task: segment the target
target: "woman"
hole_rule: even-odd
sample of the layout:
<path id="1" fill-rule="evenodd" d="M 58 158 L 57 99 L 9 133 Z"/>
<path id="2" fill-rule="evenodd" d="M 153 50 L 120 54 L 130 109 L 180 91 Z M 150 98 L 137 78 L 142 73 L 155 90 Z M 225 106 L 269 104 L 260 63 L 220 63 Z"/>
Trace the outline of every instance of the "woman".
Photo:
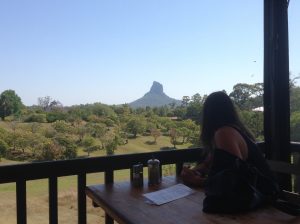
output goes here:
<path id="1" fill-rule="evenodd" d="M 205 179 L 202 170 L 209 170 L 209 175 L 211 175 L 223 168 L 229 168 L 234 165 L 231 159 L 226 158 L 227 155 L 237 157 L 252 164 L 265 175 L 271 177 L 273 176 L 262 154 L 257 147 L 253 136 L 243 124 L 240 119 L 233 103 L 230 98 L 226 93 L 221 91 L 212 93 L 208 96 L 203 106 L 202 131 L 200 138 L 204 146 L 209 152 L 209 156 L 206 160 L 205 163 L 195 169 L 183 168 L 182 175 L 183 180 L 188 184 L 196 186 L 203 186 Z M 222 154 L 222 156 L 215 155 L 216 150 Z"/>

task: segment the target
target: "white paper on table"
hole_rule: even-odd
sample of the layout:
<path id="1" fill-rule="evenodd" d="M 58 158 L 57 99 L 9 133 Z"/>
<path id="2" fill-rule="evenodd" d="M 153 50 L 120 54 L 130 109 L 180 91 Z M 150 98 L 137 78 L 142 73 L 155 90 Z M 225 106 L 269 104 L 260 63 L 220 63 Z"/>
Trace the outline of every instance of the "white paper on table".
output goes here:
<path id="1" fill-rule="evenodd" d="M 194 190 L 190 188 L 183 184 L 178 184 L 164 189 L 149 193 L 148 193 L 142 195 L 147 198 L 152 204 L 159 205 L 178 199 L 189 195 L 195 192 Z"/>

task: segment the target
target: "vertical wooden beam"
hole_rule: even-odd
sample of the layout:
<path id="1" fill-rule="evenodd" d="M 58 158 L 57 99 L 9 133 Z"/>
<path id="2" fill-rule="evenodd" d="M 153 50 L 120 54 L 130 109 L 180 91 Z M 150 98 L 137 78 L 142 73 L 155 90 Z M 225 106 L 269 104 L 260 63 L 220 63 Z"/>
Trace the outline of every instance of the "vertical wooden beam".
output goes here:
<path id="1" fill-rule="evenodd" d="M 114 174 L 113 170 L 108 170 L 106 171 L 105 172 L 105 184 L 110 184 L 114 182 Z"/>
<path id="2" fill-rule="evenodd" d="M 77 186 L 78 198 L 78 223 L 81 224 L 86 224 L 87 220 L 86 197 L 85 191 L 86 183 L 86 173 L 83 173 L 78 175 L 78 182 Z"/>
<path id="3" fill-rule="evenodd" d="M 105 172 L 105 184 L 110 184 L 114 182 L 114 174 L 113 170 L 108 170 L 106 171 Z M 105 214 L 105 224 L 113 224 L 114 222 L 113 218 L 106 213 Z"/>
<path id="4" fill-rule="evenodd" d="M 296 175 L 295 177 L 294 188 L 293 190 L 295 191 L 293 192 L 300 193 L 300 175 Z M 293 156 L 294 163 L 299 169 L 300 171 L 300 153 L 293 153 L 294 158 Z"/>
<path id="5" fill-rule="evenodd" d="M 50 177 L 49 180 L 49 223 L 52 224 L 57 224 L 58 222 L 58 198 L 57 181 L 57 177 Z"/>
<path id="6" fill-rule="evenodd" d="M 183 166 L 183 165 L 182 161 L 181 163 L 176 163 L 176 176 L 180 176 Z"/>
<path id="7" fill-rule="evenodd" d="M 290 110 L 289 106 L 290 102 L 289 97 L 289 60 L 288 37 L 288 5 L 287 0 L 264 0 L 264 123 L 265 145 L 266 154 L 268 159 L 280 160 L 283 161 L 290 162 Z M 280 184 L 286 189 L 290 189 L 290 177 L 279 177 Z"/>
<path id="8" fill-rule="evenodd" d="M 17 210 L 17 224 L 26 224 L 27 222 L 27 218 L 26 193 L 26 180 L 22 179 L 21 179 L 16 182 L 16 192 Z"/>

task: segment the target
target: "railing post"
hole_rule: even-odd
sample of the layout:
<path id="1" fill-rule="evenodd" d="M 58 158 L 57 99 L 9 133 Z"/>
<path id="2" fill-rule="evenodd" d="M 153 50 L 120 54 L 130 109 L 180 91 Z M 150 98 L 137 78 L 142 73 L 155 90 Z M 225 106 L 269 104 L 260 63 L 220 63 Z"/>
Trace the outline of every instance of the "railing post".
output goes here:
<path id="1" fill-rule="evenodd" d="M 53 176 L 49 178 L 49 223 L 52 224 L 57 224 L 58 222 L 58 200 L 57 195 L 58 197 L 57 184 L 57 177 Z"/>
<path id="2" fill-rule="evenodd" d="M 105 173 L 105 184 L 110 184 L 114 182 L 114 171 L 112 170 L 106 170 Z M 113 224 L 114 222 L 113 218 L 106 213 L 105 214 L 105 224 Z"/>
<path id="3" fill-rule="evenodd" d="M 298 193 L 300 193 L 300 177 L 299 175 L 295 175 L 294 187 L 294 191 Z M 298 153 L 293 153 L 293 161 L 296 166 L 300 169 L 300 153 L 296 152 Z"/>
<path id="4" fill-rule="evenodd" d="M 27 217 L 26 200 L 26 180 L 24 179 L 19 179 L 16 183 L 16 192 L 17 210 L 17 224 L 26 224 L 27 222 Z"/>
<path id="5" fill-rule="evenodd" d="M 181 161 L 180 163 L 176 163 L 176 176 L 180 176 L 182 170 L 183 164 Z"/>
<path id="6" fill-rule="evenodd" d="M 106 171 L 105 172 L 105 184 L 110 184 L 114 182 L 114 175 L 113 170 L 108 170 Z"/>
<path id="7" fill-rule="evenodd" d="M 86 182 L 86 173 L 83 173 L 78 175 L 78 195 L 78 224 L 86 224 L 87 219 L 86 212 L 87 214 L 86 205 L 86 196 L 85 192 Z"/>

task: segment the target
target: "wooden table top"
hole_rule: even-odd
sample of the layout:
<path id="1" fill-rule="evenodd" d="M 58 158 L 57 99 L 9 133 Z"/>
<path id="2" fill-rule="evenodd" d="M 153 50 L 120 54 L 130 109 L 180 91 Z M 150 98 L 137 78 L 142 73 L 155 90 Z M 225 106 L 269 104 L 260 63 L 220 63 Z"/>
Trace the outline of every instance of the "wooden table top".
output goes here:
<path id="1" fill-rule="evenodd" d="M 115 183 L 106 185 L 95 185 L 86 187 L 86 194 L 98 205 L 115 220 L 121 224 L 207 224 L 283 224 L 300 224 L 300 217 L 294 217 L 284 213 L 272 207 L 260 209 L 256 211 L 243 214 L 233 215 L 225 215 L 207 214 L 202 212 L 202 202 L 205 196 L 203 190 L 200 188 L 195 188 L 196 192 L 188 196 L 159 206 L 146 203 L 145 198 L 141 195 L 152 191 L 163 189 L 181 182 L 174 177 L 164 177 L 162 183 L 157 187 L 148 187 L 147 183 L 144 183 L 144 187 L 140 188 L 135 188 L 131 186 L 130 182 Z"/>

